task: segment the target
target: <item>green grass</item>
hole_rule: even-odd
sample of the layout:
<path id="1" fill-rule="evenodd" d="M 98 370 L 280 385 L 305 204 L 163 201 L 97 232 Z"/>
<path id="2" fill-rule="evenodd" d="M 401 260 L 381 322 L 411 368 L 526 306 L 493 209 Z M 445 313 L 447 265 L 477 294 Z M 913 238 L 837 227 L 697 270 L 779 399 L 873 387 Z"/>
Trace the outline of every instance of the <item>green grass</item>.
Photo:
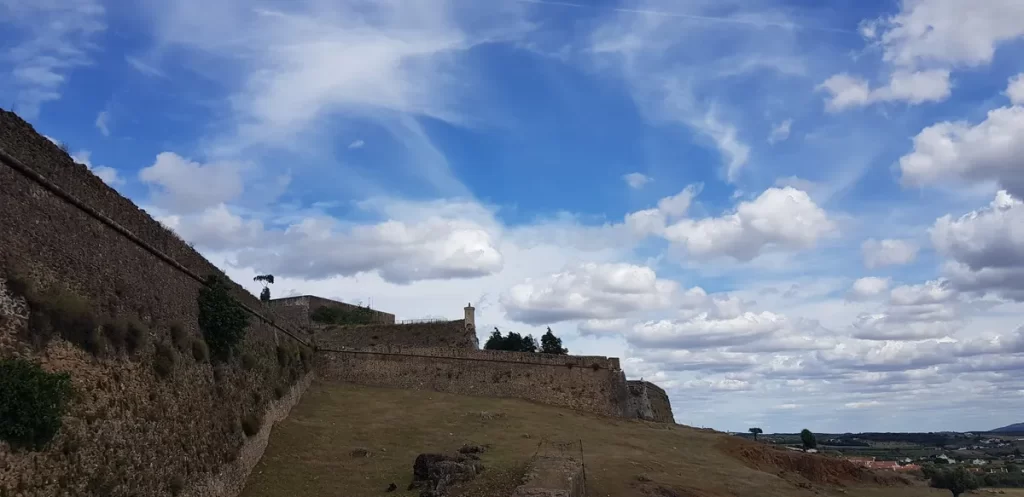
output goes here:
<path id="1" fill-rule="evenodd" d="M 841 489 L 816 484 L 804 489 L 772 473 L 755 470 L 718 450 L 722 443 L 744 443 L 716 432 L 630 420 L 611 419 L 518 400 L 477 397 L 338 384 L 314 383 L 286 420 L 274 427 L 268 449 L 248 480 L 242 497 L 322 497 L 384 495 L 388 484 L 395 483 L 399 490 L 388 495 L 418 495 L 405 490 L 411 479 L 413 461 L 419 453 L 453 451 L 467 443 L 493 445 L 483 456 L 486 471 L 463 489 L 463 495 L 500 497 L 509 493 L 541 441 L 583 443 L 589 496 L 639 497 L 653 495 L 640 487 L 655 485 L 671 488 L 684 497 L 756 496 L 761 497 L 861 496 L 866 497 L 908 497 L 941 496 L 945 493 L 920 486 L 883 488 L 857 486 Z M 352 457 L 351 452 L 359 447 L 372 451 L 371 457 Z M 637 477 L 641 475 L 651 481 L 642 484 Z"/>

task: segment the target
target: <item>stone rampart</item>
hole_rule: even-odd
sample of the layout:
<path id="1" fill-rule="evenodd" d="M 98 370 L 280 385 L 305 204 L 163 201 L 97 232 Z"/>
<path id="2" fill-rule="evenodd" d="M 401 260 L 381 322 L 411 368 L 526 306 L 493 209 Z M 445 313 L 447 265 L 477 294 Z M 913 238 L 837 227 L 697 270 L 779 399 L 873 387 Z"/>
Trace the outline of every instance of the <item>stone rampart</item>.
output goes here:
<path id="1" fill-rule="evenodd" d="M 271 300 L 270 305 L 275 312 L 282 313 L 292 319 L 302 319 L 305 325 L 311 324 L 310 316 L 314 312 L 323 307 L 335 308 L 350 312 L 359 310 L 366 311 L 367 309 L 354 305 L 338 301 L 310 295 L 290 297 Z M 381 324 L 394 324 L 396 315 L 373 309 L 368 309 L 375 322 Z"/>
<path id="2" fill-rule="evenodd" d="M 645 420 L 668 423 L 675 423 L 669 399 L 665 391 L 653 383 L 642 381 L 627 381 L 628 397 L 626 410 L 627 416 Z"/>
<path id="3" fill-rule="evenodd" d="M 332 349 L 360 349 L 376 347 L 419 348 L 457 348 L 476 349 L 478 343 L 474 330 L 466 325 L 464 320 L 398 324 L 346 325 L 344 326 L 314 325 L 317 347 Z"/>
<path id="4" fill-rule="evenodd" d="M 0 149 L 45 179 L 130 232 L 140 240 L 184 267 L 171 265 L 19 171 L 7 161 L 0 165 L 0 358 L 21 357 L 40 363 L 47 371 L 69 372 L 76 394 L 55 438 L 42 451 L 15 451 L 0 441 L 0 495 L 63 496 L 194 495 L 233 496 L 249 462 L 263 452 L 257 434 L 243 434 L 242 420 L 282 416 L 278 398 L 289 398 L 309 366 L 300 359 L 299 344 L 268 323 L 252 318 L 238 355 L 226 364 L 215 366 L 191 347 L 202 343 L 197 321 L 197 296 L 202 284 L 182 271 L 202 276 L 222 273 L 189 245 L 99 179 L 14 114 L 0 111 Z M 121 321 L 138 323 L 145 339 L 136 352 L 125 352 L 102 341 L 91 353 L 58 337 L 38 345 L 30 344 L 29 308 L 22 294 L 26 282 L 39 290 L 61 288 L 79 297 L 99 323 Z M 259 299 L 232 283 L 232 292 L 247 307 L 260 309 Z M 158 344 L 171 358 L 159 368 L 154 360 Z"/>
<path id="5" fill-rule="evenodd" d="M 616 358 L 538 354 L 464 349 L 404 349 L 380 347 L 373 350 L 334 351 L 319 349 L 316 354 L 317 373 L 320 378 L 367 385 L 438 391 L 469 395 L 518 398 L 610 416 L 621 417 L 625 415 L 627 396 L 625 379 Z"/>

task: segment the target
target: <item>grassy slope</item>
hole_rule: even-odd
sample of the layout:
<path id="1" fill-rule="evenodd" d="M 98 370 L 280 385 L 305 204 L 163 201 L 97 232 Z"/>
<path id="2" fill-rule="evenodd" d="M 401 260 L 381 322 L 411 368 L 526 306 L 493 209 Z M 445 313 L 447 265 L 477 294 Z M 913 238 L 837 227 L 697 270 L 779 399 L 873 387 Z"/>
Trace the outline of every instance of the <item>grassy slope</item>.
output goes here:
<path id="1" fill-rule="evenodd" d="M 589 497 L 665 495 L 651 492 L 652 485 L 668 486 L 684 497 L 722 497 L 726 496 L 791 497 L 822 495 L 878 497 L 949 495 L 945 492 L 919 487 L 876 488 L 859 486 L 842 489 L 818 485 L 803 489 L 775 475 L 750 468 L 717 450 L 721 443 L 732 443 L 732 437 L 692 428 L 604 418 L 518 400 L 462 396 L 438 393 L 314 383 L 287 420 L 275 427 L 268 450 L 250 478 L 242 497 L 329 496 L 382 496 L 389 483 L 395 482 L 400 491 L 385 495 L 416 495 L 404 491 L 411 478 L 412 461 L 421 452 L 453 451 L 465 443 L 494 445 L 483 457 L 487 469 L 464 495 L 504 496 L 541 440 L 583 442 Z M 373 451 L 370 458 L 354 458 L 349 453 L 358 447 Z M 651 481 L 641 484 L 636 476 L 643 475 Z M 499 413 L 498 418 L 480 413 Z"/>

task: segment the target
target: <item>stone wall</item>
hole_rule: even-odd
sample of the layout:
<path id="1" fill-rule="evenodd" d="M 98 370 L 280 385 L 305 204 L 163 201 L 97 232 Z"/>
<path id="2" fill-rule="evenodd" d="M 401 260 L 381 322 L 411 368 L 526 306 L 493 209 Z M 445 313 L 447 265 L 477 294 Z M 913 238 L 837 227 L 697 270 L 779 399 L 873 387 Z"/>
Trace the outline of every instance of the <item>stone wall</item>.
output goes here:
<path id="1" fill-rule="evenodd" d="M 675 423 L 668 397 L 664 390 L 652 383 L 644 381 L 627 381 L 628 397 L 626 410 L 627 416 L 650 421 L 670 423 Z"/>
<path id="2" fill-rule="evenodd" d="M 298 313 L 303 313 L 295 309 L 304 309 L 305 321 L 309 325 L 309 316 L 318 309 L 322 307 L 329 307 L 341 309 L 347 311 L 353 311 L 361 309 L 359 306 L 324 298 L 308 295 L 303 296 L 289 297 L 271 300 L 271 306 L 275 311 L 285 313 L 289 316 L 298 317 Z M 395 315 L 378 310 L 370 309 L 375 322 L 383 324 L 395 324 Z"/>
<path id="3" fill-rule="evenodd" d="M 248 437 L 242 432 L 241 419 L 281 412 L 276 399 L 289 396 L 309 368 L 300 358 L 298 343 L 266 323 L 253 318 L 238 355 L 228 363 L 215 366 L 192 353 L 191 344 L 201 340 L 197 322 L 197 297 L 201 284 L 5 164 L 0 166 L 0 358 L 20 357 L 39 362 L 45 370 L 70 373 L 76 395 L 57 435 L 42 452 L 16 451 L 0 441 L 0 494 L 44 496 L 72 495 L 119 496 L 135 495 L 168 496 L 175 490 L 187 495 L 228 496 L 248 471 L 240 471 L 260 450 L 259 435 Z M 0 148 L 198 275 L 222 274 L 190 246 L 108 186 L 12 113 L 0 111 Z M 13 282 L 28 282 L 39 290 L 61 287 L 83 299 L 99 321 L 129 320 L 142 324 L 147 340 L 139 350 L 130 354 L 105 345 L 92 354 L 58 337 L 40 345 L 30 345 L 29 308 Z M 166 375 L 158 373 L 153 360 L 158 343 L 170 346 L 174 363 Z M 257 298 L 232 283 L 234 295 L 250 308 L 260 308 Z M 171 327 L 184 329 L 183 346 L 171 346 Z"/>
<path id="4" fill-rule="evenodd" d="M 314 326 L 317 330 L 315 334 L 317 346 L 321 348 L 336 349 L 359 349 L 383 346 L 414 348 L 460 348 L 475 349 L 479 346 L 474 329 L 466 326 L 464 319 L 455 321 L 399 324 L 350 325 L 344 326 Z"/>
<path id="5" fill-rule="evenodd" d="M 367 385 L 438 391 L 469 395 L 519 398 L 552 405 L 617 417 L 624 416 L 627 399 L 625 378 L 615 358 L 562 356 L 496 351 L 483 351 L 464 349 L 393 349 L 381 348 L 376 351 L 330 351 L 319 349 L 316 354 L 317 375 L 324 380 L 341 381 Z"/>

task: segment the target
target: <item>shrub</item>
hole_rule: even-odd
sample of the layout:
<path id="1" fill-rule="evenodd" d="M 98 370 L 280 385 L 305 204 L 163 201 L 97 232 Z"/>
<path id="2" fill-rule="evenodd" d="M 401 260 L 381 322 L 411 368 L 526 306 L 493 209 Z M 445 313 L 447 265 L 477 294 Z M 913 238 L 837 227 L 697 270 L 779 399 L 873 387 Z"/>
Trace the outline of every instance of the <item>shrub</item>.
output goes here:
<path id="1" fill-rule="evenodd" d="M 312 360 L 312 353 L 306 348 L 300 348 L 300 359 L 304 370 L 309 372 L 310 368 Z"/>
<path id="2" fill-rule="evenodd" d="M 251 370 L 255 368 L 257 364 L 256 358 L 252 353 L 247 352 L 242 355 L 241 359 L 242 367 L 246 370 Z"/>
<path id="3" fill-rule="evenodd" d="M 32 292 L 28 298 L 31 309 L 29 324 L 29 330 L 32 342 L 39 347 L 45 346 L 54 335 L 58 335 L 86 351 L 96 355 L 102 352 L 105 341 L 98 322 L 87 300 L 59 286 L 55 286 L 38 295 Z"/>
<path id="4" fill-rule="evenodd" d="M 115 351 L 119 351 L 124 350 L 127 333 L 127 324 L 120 320 L 107 320 L 102 326 L 103 335 L 107 341 Z"/>
<path id="5" fill-rule="evenodd" d="M 165 378 L 172 373 L 177 361 L 176 351 L 170 345 L 164 342 L 157 343 L 154 358 L 154 370 L 160 378 Z"/>
<path id="6" fill-rule="evenodd" d="M 54 437 L 61 427 L 61 418 L 66 411 L 69 400 L 73 393 L 70 377 L 67 373 L 49 373 L 43 370 L 40 365 L 21 359 L 2 359 L 0 363 L 0 421 L 0 439 L 7 441 L 13 448 L 41 449 Z"/>
<path id="7" fill-rule="evenodd" d="M 278 385 L 274 387 L 274 392 L 275 400 L 280 399 L 285 395 L 286 391 L 284 387 L 280 385 Z"/>
<path id="8" fill-rule="evenodd" d="M 223 278 L 211 274 L 207 279 L 197 298 L 199 313 L 199 327 L 206 341 L 213 358 L 220 361 L 226 361 L 244 337 L 249 317 L 244 309 L 230 294 L 228 285 Z"/>
<path id="9" fill-rule="evenodd" d="M 242 424 L 242 429 L 246 436 L 251 437 L 258 433 L 262 423 L 262 419 L 254 413 L 251 413 L 243 417 L 241 424 Z"/>
<path id="10" fill-rule="evenodd" d="M 209 352 L 208 348 L 206 344 L 203 340 L 195 337 L 192 341 L 191 346 L 192 356 L 196 362 L 206 362 L 209 356 Z"/>
<path id="11" fill-rule="evenodd" d="M 180 494 L 183 490 L 185 486 L 185 481 L 183 477 L 179 475 L 174 475 L 176 476 L 172 477 L 168 484 L 168 489 L 172 496 L 176 496 Z"/>
<path id="12" fill-rule="evenodd" d="M 949 490 L 953 495 L 953 497 L 957 497 L 961 494 L 978 488 L 981 482 L 963 466 L 959 466 L 951 470 L 945 470 L 934 473 L 930 481 L 931 487 Z"/>
<path id="13" fill-rule="evenodd" d="M 169 329 L 172 343 L 178 351 L 183 353 L 188 349 L 189 345 L 188 334 L 183 325 L 179 321 L 171 324 Z"/>
<path id="14" fill-rule="evenodd" d="M 283 345 L 278 345 L 276 348 L 277 359 L 280 367 L 284 368 L 288 366 L 289 362 L 289 355 L 287 350 Z"/>
<path id="15" fill-rule="evenodd" d="M 125 321 L 126 325 L 126 329 L 125 348 L 128 353 L 133 353 L 145 347 L 149 339 L 149 330 L 142 322 L 136 319 L 130 319 Z"/>

